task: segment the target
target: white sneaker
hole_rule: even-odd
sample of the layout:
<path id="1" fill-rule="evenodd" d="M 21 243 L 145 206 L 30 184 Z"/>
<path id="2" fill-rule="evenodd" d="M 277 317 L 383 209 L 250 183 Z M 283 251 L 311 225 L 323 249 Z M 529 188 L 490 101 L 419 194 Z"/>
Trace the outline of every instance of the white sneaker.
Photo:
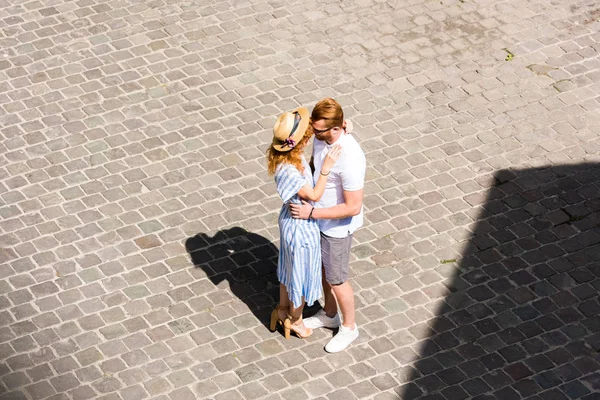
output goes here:
<path id="1" fill-rule="evenodd" d="M 340 325 L 338 333 L 329 341 L 325 347 L 325 350 L 330 353 L 334 353 L 339 352 L 347 348 L 353 341 L 357 339 L 359 335 L 358 328 L 356 324 L 354 324 L 354 329 L 347 328 L 343 325 Z"/>
<path id="2" fill-rule="evenodd" d="M 328 317 L 323 309 L 321 310 L 313 316 L 309 318 L 304 319 L 304 325 L 308 328 L 313 329 L 325 327 L 328 328 L 338 328 L 341 324 L 339 313 L 338 313 L 333 317 Z"/>

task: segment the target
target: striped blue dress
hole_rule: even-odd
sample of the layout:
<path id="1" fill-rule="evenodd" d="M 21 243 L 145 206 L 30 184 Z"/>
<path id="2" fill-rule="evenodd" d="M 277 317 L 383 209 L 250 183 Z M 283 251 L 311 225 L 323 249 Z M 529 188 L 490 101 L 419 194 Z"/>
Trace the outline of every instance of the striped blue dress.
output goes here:
<path id="1" fill-rule="evenodd" d="M 280 245 L 277 273 L 279 281 L 286 286 L 290 300 L 296 308 L 302 306 L 302 296 L 309 307 L 322 296 L 321 268 L 320 231 L 316 220 L 293 219 L 288 203 L 300 203 L 300 199 L 296 193 L 307 183 L 314 187 L 314 182 L 309 165 L 303 157 L 304 173 L 300 173 L 298 169 L 288 164 L 280 164 L 275 174 L 275 180 L 278 193 L 284 203 L 279 215 Z"/>

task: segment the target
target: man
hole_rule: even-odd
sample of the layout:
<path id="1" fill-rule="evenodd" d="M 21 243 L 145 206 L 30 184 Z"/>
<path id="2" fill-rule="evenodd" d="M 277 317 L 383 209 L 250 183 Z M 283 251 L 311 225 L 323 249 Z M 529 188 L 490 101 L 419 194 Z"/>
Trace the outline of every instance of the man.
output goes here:
<path id="1" fill-rule="evenodd" d="M 362 205 L 366 164 L 365 156 L 358 143 L 352 135 L 346 135 L 344 131 L 344 116 L 341 106 L 334 99 L 326 98 L 316 103 L 311 116 L 311 124 L 315 134 L 311 164 L 314 168 L 314 179 L 319 177 L 325 155 L 335 144 L 340 144 L 343 152 L 334 167 L 330 170 L 326 188 L 321 200 L 314 207 L 304 201 L 302 205 L 290 205 L 293 217 L 306 219 L 311 218 L 319 220 L 323 269 L 322 279 L 325 303 L 324 308 L 313 317 L 304 320 L 305 326 L 313 329 L 321 327 L 334 328 L 339 327 L 339 331 L 325 346 L 326 351 L 332 353 L 342 351 L 358 337 L 358 328 L 355 322 L 355 310 L 353 290 L 348 281 L 349 259 L 352 235 L 363 223 L 363 209 Z M 342 324 L 338 313 L 338 303 L 343 319 Z"/>

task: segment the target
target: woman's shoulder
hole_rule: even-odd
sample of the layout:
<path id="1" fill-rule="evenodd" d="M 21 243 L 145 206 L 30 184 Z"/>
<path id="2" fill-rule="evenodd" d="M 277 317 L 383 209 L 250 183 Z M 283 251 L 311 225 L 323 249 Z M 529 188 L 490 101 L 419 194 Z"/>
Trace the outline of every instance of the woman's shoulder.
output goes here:
<path id="1" fill-rule="evenodd" d="M 300 171 L 293 165 L 288 163 L 280 163 L 276 169 L 275 174 L 276 178 L 280 178 L 286 176 L 296 175 L 296 174 L 300 175 Z"/>

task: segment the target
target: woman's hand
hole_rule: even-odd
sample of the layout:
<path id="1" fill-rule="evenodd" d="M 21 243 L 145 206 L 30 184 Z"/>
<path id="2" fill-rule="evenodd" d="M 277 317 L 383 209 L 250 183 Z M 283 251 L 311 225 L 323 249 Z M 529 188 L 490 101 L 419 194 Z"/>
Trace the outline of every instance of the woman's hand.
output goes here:
<path id="1" fill-rule="evenodd" d="M 350 134 L 353 130 L 353 123 L 349 120 L 344 120 L 342 127 L 343 127 L 345 131 L 344 133 L 346 134 Z"/>
<path id="2" fill-rule="evenodd" d="M 339 158 L 341 154 L 342 150 L 341 145 L 337 144 L 329 150 L 325 157 L 321 170 L 321 174 L 327 175 L 336 162 Z"/>

